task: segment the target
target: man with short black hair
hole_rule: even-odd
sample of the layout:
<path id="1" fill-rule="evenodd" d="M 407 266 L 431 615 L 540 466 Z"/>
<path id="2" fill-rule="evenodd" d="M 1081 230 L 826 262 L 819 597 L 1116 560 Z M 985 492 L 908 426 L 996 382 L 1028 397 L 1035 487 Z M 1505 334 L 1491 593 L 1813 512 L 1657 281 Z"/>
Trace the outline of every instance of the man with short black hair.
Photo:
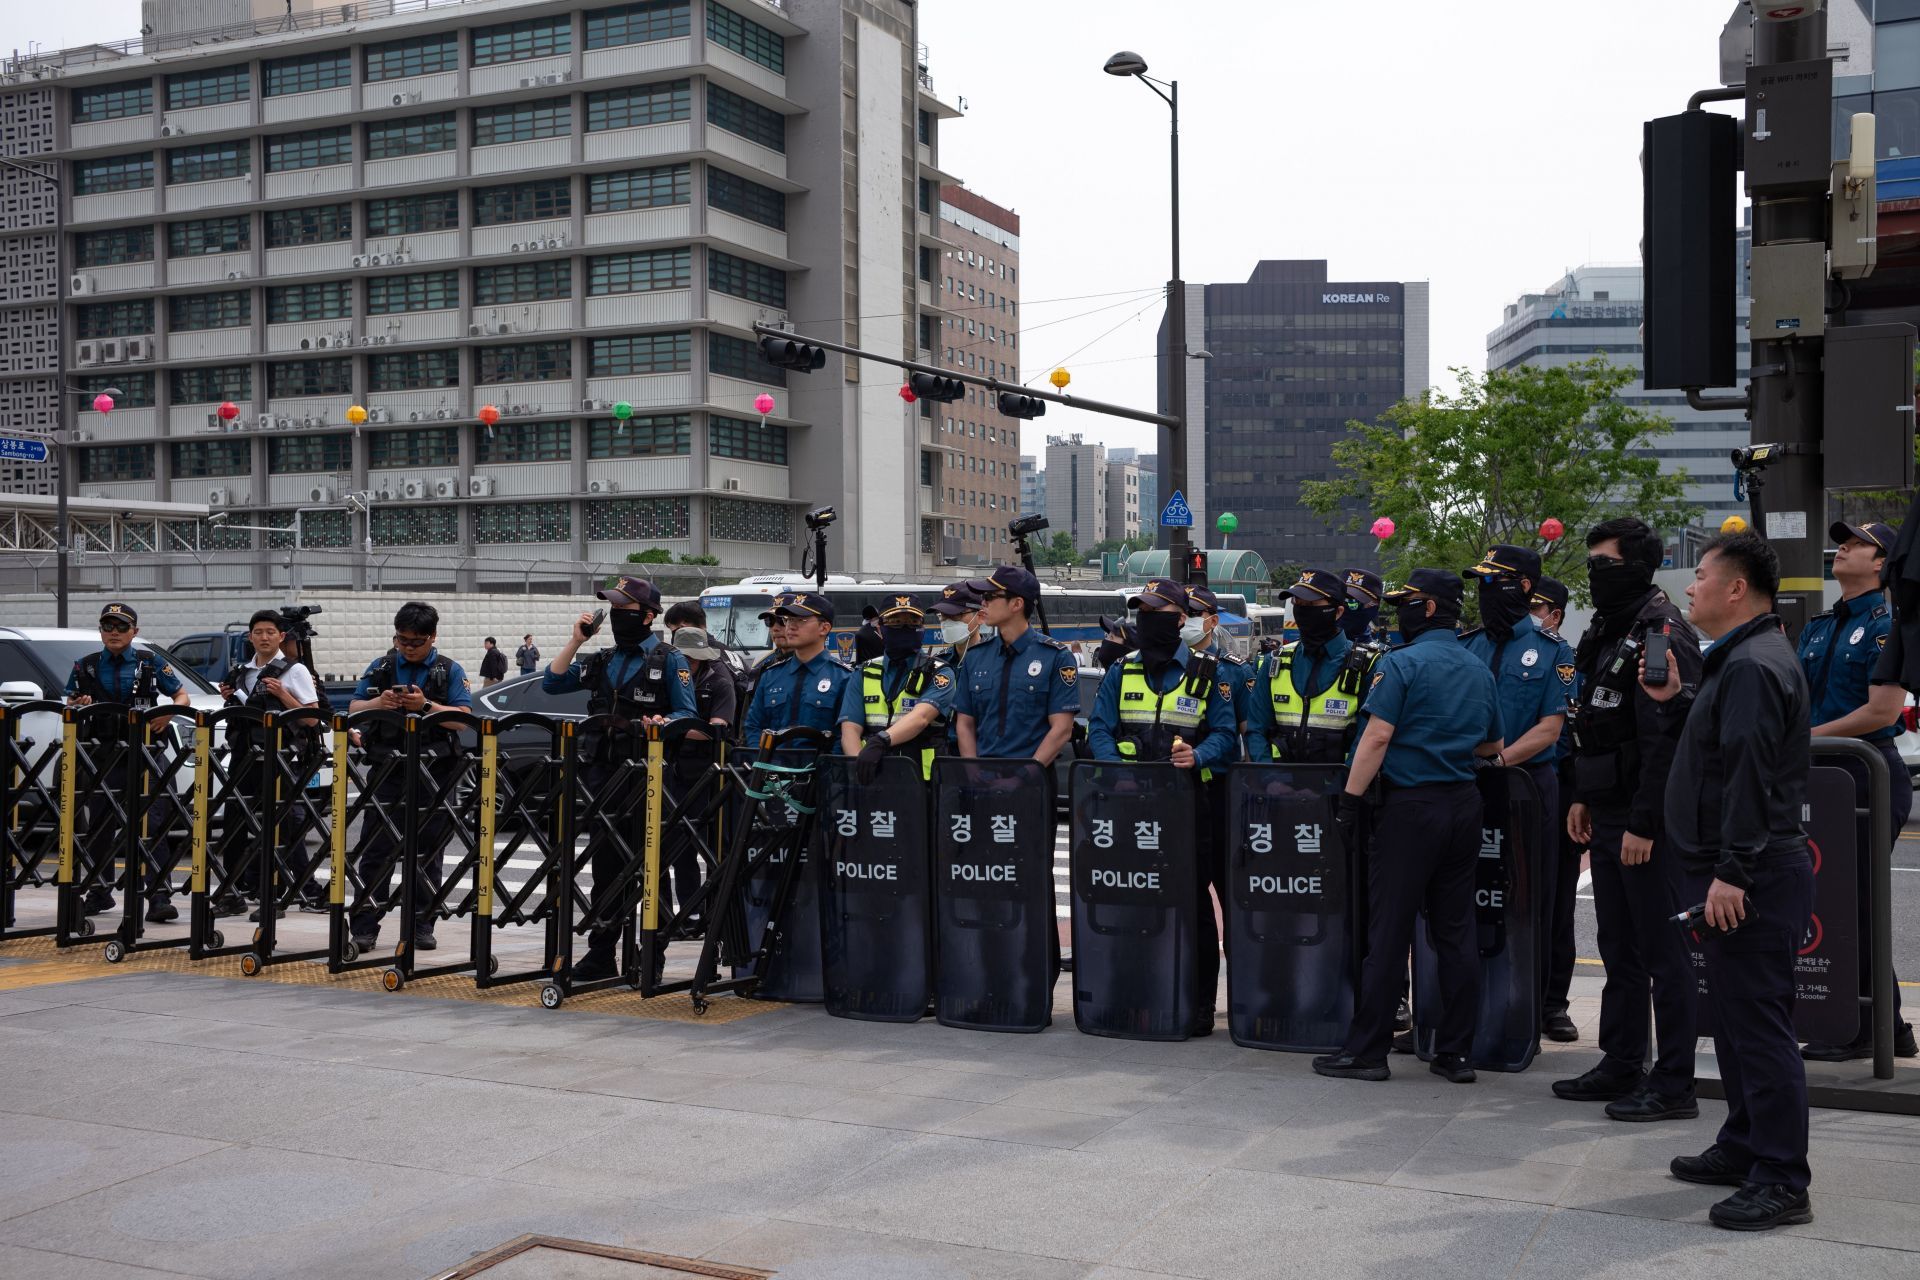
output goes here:
<path id="1" fill-rule="evenodd" d="M 1542 1034 L 1548 1039 L 1563 1043 L 1578 1041 L 1580 1032 L 1569 1015 L 1570 984 L 1575 960 L 1575 907 L 1583 845 L 1574 841 L 1567 831 L 1567 817 L 1574 800 L 1572 731 L 1564 719 L 1555 757 L 1557 806 L 1547 817 L 1551 824 L 1544 846 L 1546 922 L 1542 940 Z M 1571 593 L 1563 582 L 1543 576 L 1529 595 L 1530 612 L 1541 629 L 1560 635 Z M 1556 662 L 1556 673 L 1565 676 L 1566 706 L 1576 702 L 1579 688 L 1577 668 L 1570 646 Z"/>
<path id="2" fill-rule="evenodd" d="M 705 630 L 708 624 L 704 608 L 695 600 L 682 600 L 668 607 L 662 619 L 663 624 L 668 628 L 670 633 L 682 627 L 694 627 Z"/>
<path id="3" fill-rule="evenodd" d="M 250 619 L 248 637 L 254 651 L 248 662 L 233 668 L 218 687 L 230 705 L 252 707 L 266 714 L 316 706 L 319 692 L 308 668 L 282 652 L 286 641 L 284 620 L 276 610 L 257 610 Z M 264 809 L 267 783 L 274 777 L 265 760 L 254 751 L 258 729 L 244 719 L 236 719 L 226 724 L 225 737 L 229 750 L 227 808 L 223 842 L 230 853 L 234 832 L 246 829 L 244 819 L 237 806 L 243 800 Z M 251 873 L 242 873 L 229 880 L 230 887 L 246 886 L 247 892 L 259 896 L 262 888 Z M 215 900 L 215 914 L 234 914 L 240 907 L 229 896 Z M 252 850 L 239 850 L 240 857 L 251 857 Z M 257 921 L 261 914 L 257 909 L 252 918 Z"/>
<path id="4" fill-rule="evenodd" d="M 506 676 L 506 658 L 504 652 L 498 646 L 494 637 L 488 635 L 484 642 L 485 651 L 480 668 L 483 689 L 499 684 Z"/>

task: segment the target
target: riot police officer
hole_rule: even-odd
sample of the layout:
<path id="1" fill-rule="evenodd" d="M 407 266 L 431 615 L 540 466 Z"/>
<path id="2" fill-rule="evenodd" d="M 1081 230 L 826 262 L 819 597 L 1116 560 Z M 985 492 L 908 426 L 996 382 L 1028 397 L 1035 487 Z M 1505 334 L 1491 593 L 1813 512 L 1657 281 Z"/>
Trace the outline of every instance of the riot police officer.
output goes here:
<path id="1" fill-rule="evenodd" d="M 1464 594 L 1460 578 L 1449 570 L 1413 569 L 1404 588 L 1383 597 L 1396 608 L 1403 645 L 1383 657 L 1372 671 L 1361 733 L 1337 813 L 1344 843 L 1355 848 L 1365 798 L 1378 782 L 1385 795 L 1374 818 L 1368 882 L 1368 942 L 1352 1023 L 1340 1052 L 1313 1059 L 1313 1070 L 1322 1075 L 1365 1080 L 1388 1079 L 1387 1059 L 1417 911 L 1424 907 L 1438 964 L 1441 1006 L 1432 1072 L 1458 1084 L 1475 1079 L 1469 1056 L 1479 1005 L 1480 969 L 1474 915 L 1474 878 L 1481 842 L 1482 802 L 1474 777 L 1479 760 L 1498 757 L 1505 737 L 1492 673 L 1457 642 L 1455 630 Z"/>
<path id="2" fill-rule="evenodd" d="M 63 691 L 68 705 L 78 707 L 98 704 L 118 704 L 141 710 L 155 706 L 162 695 L 178 706 L 188 706 L 189 698 L 180 679 L 155 652 L 133 646 L 138 633 L 137 611 L 125 603 L 113 602 L 103 607 L 99 620 L 101 648 L 76 660 Z M 115 812 L 109 796 L 124 791 L 130 759 L 122 755 L 87 789 L 84 807 L 90 833 L 98 833 Z M 147 919 L 158 923 L 177 919 L 178 911 L 170 904 L 171 886 L 164 877 L 166 863 L 148 849 L 149 866 L 154 870 L 154 885 L 149 894 Z M 114 906 L 111 856 L 102 854 L 96 842 L 96 856 L 108 856 L 108 863 L 82 901 L 83 915 L 103 914 Z M 115 733 L 125 734 L 124 726 L 105 728 L 94 723 L 88 733 L 103 751 Z M 150 824 L 171 824 L 171 805 L 155 805 Z"/>
<path id="3" fill-rule="evenodd" d="M 1370 570 L 1349 568 L 1341 571 L 1349 604 L 1347 612 L 1341 621 L 1342 628 L 1349 640 L 1356 644 L 1373 644 L 1381 652 L 1385 651 L 1383 630 L 1378 624 L 1384 588 L 1382 579 Z"/>
<path id="4" fill-rule="evenodd" d="M 1609 1117 L 1629 1121 L 1689 1118 L 1698 1114 L 1694 1085 L 1696 979 L 1690 955 L 1671 917 L 1686 906 L 1684 872 L 1674 851 L 1661 848 L 1667 781 L 1681 723 L 1663 715 L 1635 678 L 1649 634 L 1663 635 L 1683 688 L 1698 688 L 1704 666 L 1697 634 L 1652 578 L 1662 558 L 1662 541 L 1644 522 L 1625 516 L 1596 525 L 1586 536 L 1595 617 L 1575 652 L 1580 691 L 1573 713 L 1575 803 L 1569 808 L 1568 835 L 1589 847 L 1598 943 L 1605 969 L 1599 1040 L 1604 1059 L 1587 1073 L 1552 1085 L 1557 1097 L 1579 1101 L 1606 1101 Z M 1647 1068 L 1650 1001 L 1657 1034 L 1655 1061 Z"/>
<path id="5" fill-rule="evenodd" d="M 1194 653 L 1214 659 L 1220 679 L 1229 683 L 1234 704 L 1237 733 L 1244 735 L 1248 728 L 1247 704 L 1255 679 L 1255 668 L 1252 662 L 1235 656 L 1218 630 L 1221 605 L 1218 595 L 1205 585 L 1188 588 L 1191 613 L 1182 630 L 1182 639 Z M 1239 759 L 1238 742 L 1232 759 Z"/>
<path id="6" fill-rule="evenodd" d="M 780 620 L 787 656 L 767 667 L 757 683 L 743 725 L 743 745 L 756 748 L 762 732 L 802 726 L 831 732 L 837 720 L 845 685 L 851 675 L 850 669 L 827 649 L 836 611 L 827 596 L 814 593 L 790 593 L 780 597 L 772 611 Z"/>
<path id="7" fill-rule="evenodd" d="M 422 601 L 403 603 L 394 616 L 393 647 L 363 672 L 349 705 L 349 714 L 378 709 L 424 716 L 451 709 L 471 711 L 471 684 L 460 663 L 436 650 L 438 610 Z M 366 883 L 394 853 L 394 840 L 386 825 L 369 814 L 363 825 L 355 862 L 363 885 L 348 922 L 356 947 L 363 953 L 375 946 L 384 910 L 373 905 L 383 887 Z M 452 831 L 443 811 L 422 814 L 416 851 L 423 889 L 437 890 L 443 873 L 441 850 Z M 458 740 L 454 734 L 442 730 L 420 746 L 428 777 L 435 778 L 435 792 L 440 792 Z M 366 727 L 363 737 L 370 762 L 390 759 L 405 749 L 401 730 L 384 723 Z M 377 768 L 373 795 L 383 809 L 396 810 L 406 796 L 407 779 L 403 768 Z M 416 919 L 412 943 L 417 951 L 436 948 L 431 915 Z"/>
<path id="8" fill-rule="evenodd" d="M 1569 992 L 1575 957 L 1575 903 L 1583 848 L 1567 832 L 1567 816 L 1573 801 L 1571 717 L 1563 721 L 1554 761 L 1558 801 L 1543 848 L 1547 870 L 1543 891 L 1547 912 L 1543 943 L 1542 1032 L 1550 1040 L 1565 1043 L 1576 1041 L 1580 1035 L 1569 1014 Z M 1564 583 L 1543 575 L 1529 595 L 1530 612 L 1541 630 L 1561 634 L 1570 594 Z M 1567 703 L 1570 707 L 1578 696 L 1578 674 L 1570 646 L 1556 661 L 1556 672 L 1567 691 Z"/>
<path id="9" fill-rule="evenodd" d="M 1812 737 L 1856 737 L 1880 752 L 1887 761 L 1892 827 L 1896 840 L 1911 815 L 1913 783 L 1898 748 L 1905 691 L 1896 683 L 1872 683 L 1871 676 L 1893 626 L 1892 612 L 1881 584 L 1888 555 L 1897 535 L 1885 524 L 1849 525 L 1841 521 L 1829 529 L 1836 548 L 1831 572 L 1842 594 L 1834 609 L 1811 618 L 1799 637 L 1798 656 L 1812 693 Z M 1845 1044 L 1809 1043 L 1801 1052 L 1810 1061 L 1844 1061 L 1872 1056 L 1870 1005 L 1862 1004 L 1859 1031 Z M 1867 883 L 1866 821 L 1859 825 L 1859 933 L 1862 955 L 1870 954 L 1871 920 Z M 1911 1058 L 1919 1051 L 1912 1026 L 1901 1019 L 1898 983 L 1893 986 L 1897 1056 Z M 1854 778 L 1857 807 L 1864 810 L 1868 804 L 1866 768 L 1848 756 L 1836 761 Z M 1860 988 L 1863 998 L 1871 993 L 1870 966 L 1860 965 Z"/>
<path id="10" fill-rule="evenodd" d="M 1369 644 L 1356 644 L 1346 633 L 1345 622 L 1352 612 L 1346 582 L 1327 570 L 1307 569 L 1288 590 L 1300 639 L 1261 660 L 1245 710 L 1249 758 L 1255 761 L 1329 764 L 1344 763 L 1354 739 L 1358 714 L 1366 692 L 1368 677 L 1379 651 Z"/>
<path id="11" fill-rule="evenodd" d="M 877 614 L 884 655 L 861 664 L 844 687 L 839 714 L 842 752 L 857 759 L 856 779 L 863 784 L 873 782 L 882 757 L 893 752 L 917 757 L 923 779 L 929 779 L 956 692 L 953 670 L 922 649 L 924 611 L 913 595 L 894 596 Z"/>
<path id="12" fill-rule="evenodd" d="M 969 651 L 981 640 L 982 624 L 980 614 L 982 599 L 966 581 L 942 587 L 941 598 L 932 605 L 932 612 L 938 616 L 942 646 L 935 651 L 935 658 L 957 673 Z"/>
<path id="13" fill-rule="evenodd" d="M 1000 565 L 983 581 L 982 624 L 995 630 L 994 638 L 970 649 L 962 666 L 954 708 L 961 756 L 985 758 L 1032 758 L 1048 768 L 1070 741 L 1079 700 L 1077 665 L 1066 645 L 1033 629 L 1028 621 L 1041 592 L 1036 577 L 1020 566 Z"/>

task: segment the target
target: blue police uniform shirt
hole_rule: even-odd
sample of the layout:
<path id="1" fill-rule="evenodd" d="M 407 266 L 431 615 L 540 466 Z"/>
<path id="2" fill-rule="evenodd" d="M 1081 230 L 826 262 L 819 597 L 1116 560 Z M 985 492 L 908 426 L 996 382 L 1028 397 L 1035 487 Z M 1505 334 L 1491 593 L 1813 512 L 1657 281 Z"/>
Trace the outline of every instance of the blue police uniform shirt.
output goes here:
<path id="1" fill-rule="evenodd" d="M 1248 758 L 1261 762 L 1271 762 L 1273 744 L 1280 735 L 1280 727 L 1275 717 L 1270 690 L 1273 673 L 1281 655 L 1276 653 L 1263 656 L 1248 687 L 1247 704 L 1241 711 L 1247 725 Z M 1304 700 L 1311 700 L 1332 686 L 1353 643 L 1344 633 L 1338 633 L 1316 653 L 1310 654 L 1304 641 L 1292 646 L 1293 655 L 1290 682 L 1296 695 Z"/>
<path id="2" fill-rule="evenodd" d="M 743 743 L 756 748 L 762 731 L 777 731 L 798 725 L 830 732 L 836 727 L 846 684 L 854 674 L 825 648 L 805 663 L 792 656 L 764 671 L 759 681 L 743 724 Z"/>
<path id="3" fill-rule="evenodd" d="M 132 698 L 138 679 L 138 671 L 143 664 L 154 671 L 154 684 L 160 694 L 170 697 L 181 691 L 184 686 L 170 666 L 151 652 L 130 646 L 119 656 L 102 646 L 96 666 L 96 674 L 100 684 L 112 701 L 127 702 Z M 80 663 L 76 661 L 65 687 L 65 696 L 72 697 L 79 693 Z"/>
<path id="4" fill-rule="evenodd" d="M 1799 639 L 1798 655 L 1811 691 L 1811 725 L 1828 723 L 1862 707 L 1868 701 L 1872 673 L 1893 626 L 1892 612 L 1882 591 L 1871 591 L 1849 600 L 1837 601 L 1833 610 L 1808 620 Z M 1892 725 L 1858 736 L 1865 741 L 1883 741 L 1896 737 L 1904 730 L 1897 719 Z"/>
<path id="5" fill-rule="evenodd" d="M 1246 700 L 1251 694 L 1256 678 L 1256 667 L 1253 662 L 1240 659 L 1230 654 L 1216 633 L 1215 639 L 1198 651 L 1202 656 L 1214 657 L 1222 679 L 1231 685 L 1236 722 L 1245 722 L 1250 712 Z"/>
<path id="6" fill-rule="evenodd" d="M 919 695 L 901 698 L 895 714 L 900 718 L 921 702 L 933 705 L 936 711 L 936 724 L 922 732 L 938 738 L 945 736 L 940 731 L 941 724 L 950 719 L 957 692 L 954 672 L 943 663 L 936 662 L 924 689 Z M 839 708 L 838 722 L 865 726 L 865 680 L 863 668 L 856 667 L 845 684 Z M 903 662 L 888 657 L 882 670 L 882 693 L 890 701 L 897 696 L 918 662 L 918 658 Z"/>
<path id="7" fill-rule="evenodd" d="M 1519 738 L 1545 718 L 1565 714 L 1567 701 L 1575 692 L 1574 657 L 1570 646 L 1556 635 L 1541 628 L 1532 615 L 1525 615 L 1515 624 L 1512 635 L 1503 642 L 1481 627 L 1460 636 L 1461 646 L 1493 672 L 1507 741 Z M 1525 763 L 1551 764 L 1558 757 L 1559 739 L 1528 759 Z"/>
<path id="8" fill-rule="evenodd" d="M 432 648 L 420 662 L 410 662 L 395 650 L 391 655 L 394 659 L 394 689 L 415 685 L 425 688 L 428 673 L 438 657 L 437 648 Z M 450 659 L 449 688 L 443 706 L 471 710 L 472 706 L 470 681 L 460 663 Z M 353 696 L 354 700 L 365 700 L 376 696 L 369 683 L 374 670 L 385 660 L 384 656 L 370 663 L 358 681 Z"/>
<path id="9" fill-rule="evenodd" d="M 1395 726 L 1382 764 L 1382 775 L 1394 786 L 1409 787 L 1472 780 L 1474 749 L 1485 742 L 1504 740 L 1503 722 L 1494 678 L 1486 663 L 1468 652 L 1451 630 L 1438 628 L 1420 633 L 1414 640 L 1383 655 L 1376 665 L 1362 715 L 1363 724 L 1374 716 Z"/>
<path id="10" fill-rule="evenodd" d="M 1216 671 L 1216 680 L 1207 700 L 1204 737 L 1192 744 L 1197 769 L 1232 762 L 1237 742 L 1237 729 L 1229 685 L 1224 697 L 1221 678 Z M 1119 717 L 1121 674 L 1127 661 L 1141 660 L 1142 655 L 1134 651 L 1126 660 L 1109 668 L 1102 679 L 1088 727 L 1088 743 L 1096 760 L 1122 760 L 1116 737 L 1121 728 Z M 1173 660 L 1157 673 L 1145 672 L 1150 687 L 1164 695 L 1186 679 L 1191 653 L 1183 646 L 1177 646 Z"/>
<path id="11" fill-rule="evenodd" d="M 997 639 L 980 642 L 967 653 L 959 676 L 954 711 L 973 718 L 977 755 L 984 758 L 1032 758 L 1050 729 L 1049 716 L 1059 713 L 1073 714 L 1079 710 L 1078 667 L 1069 649 L 1031 627 L 1010 643 Z"/>
<path id="12" fill-rule="evenodd" d="M 669 710 L 665 718 L 670 721 L 697 715 L 693 689 L 693 673 L 686 657 L 676 649 L 670 649 L 665 677 L 669 685 Z M 613 690 L 623 689 L 645 669 L 648 653 L 663 643 L 658 634 L 649 635 L 636 650 L 614 649 L 608 657 L 604 675 Z M 549 693 L 567 693 L 581 688 L 588 658 L 577 657 L 565 671 L 556 673 L 549 668 L 542 678 L 542 690 Z"/>

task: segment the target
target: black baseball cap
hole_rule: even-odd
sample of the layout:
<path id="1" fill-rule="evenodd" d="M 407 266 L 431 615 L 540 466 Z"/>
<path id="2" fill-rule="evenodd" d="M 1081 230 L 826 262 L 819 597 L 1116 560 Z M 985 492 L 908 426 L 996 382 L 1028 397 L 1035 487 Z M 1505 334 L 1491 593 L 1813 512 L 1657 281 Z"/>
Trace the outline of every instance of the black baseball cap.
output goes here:
<path id="1" fill-rule="evenodd" d="M 112 602 L 104 606 L 100 615 L 100 621 L 115 620 L 123 621 L 130 625 L 137 625 L 137 613 L 131 606 L 120 602 Z"/>
<path id="2" fill-rule="evenodd" d="M 1345 588 L 1349 596 L 1364 606 L 1376 606 L 1381 603 L 1385 585 L 1379 575 L 1364 569 L 1349 568 L 1343 571 Z"/>
<path id="3" fill-rule="evenodd" d="M 1010 597 L 1019 597 L 1030 603 L 1037 603 L 1040 597 L 1040 589 L 1037 577 L 1020 566 L 1014 565 L 999 565 L 985 580 L 990 590 L 982 593 L 983 597 L 998 592 L 1003 592 Z"/>
<path id="4" fill-rule="evenodd" d="M 1882 554 L 1890 552 L 1897 538 L 1895 531 L 1885 524 L 1872 522 L 1861 525 L 1854 525 L 1837 521 L 1829 530 L 1830 538 L 1837 544 L 1855 537 L 1878 548 Z"/>
<path id="5" fill-rule="evenodd" d="M 1128 608 L 1139 608 L 1144 601 L 1156 606 L 1173 605 L 1191 613 L 1192 607 L 1189 593 L 1183 585 L 1169 579 L 1149 580 L 1140 591 L 1129 596 L 1127 602 Z"/>
<path id="6" fill-rule="evenodd" d="M 769 607 L 757 616 L 763 621 L 772 621 L 780 607 L 792 598 L 790 594 L 782 593 L 772 597 Z"/>
<path id="7" fill-rule="evenodd" d="M 780 598 L 773 611 L 777 614 L 795 619 L 822 618 L 831 623 L 834 619 L 834 608 L 827 596 L 816 593 L 792 593 Z"/>
<path id="8" fill-rule="evenodd" d="M 597 597 L 616 605 L 633 604 L 645 609 L 659 610 L 662 605 L 662 598 L 657 588 L 649 581 L 640 577 L 622 576 L 612 585 L 596 591 Z"/>
<path id="9" fill-rule="evenodd" d="M 1433 568 L 1416 568 L 1410 572 L 1404 585 L 1399 589 L 1387 592 L 1383 598 L 1387 603 L 1400 604 L 1418 594 L 1458 606 L 1464 599 L 1463 581 L 1459 575 L 1445 570 Z"/>
<path id="10" fill-rule="evenodd" d="M 906 621 L 918 624 L 923 620 L 926 610 L 917 597 L 910 593 L 885 597 L 877 611 L 877 617 L 883 625 Z"/>
<path id="11" fill-rule="evenodd" d="M 1203 612 L 1217 616 L 1221 610 L 1218 596 L 1208 587 L 1189 587 L 1188 591 L 1190 612 Z"/>
<path id="12" fill-rule="evenodd" d="M 1487 575 L 1509 574 L 1537 582 L 1543 573 L 1539 554 L 1531 549 L 1509 544 L 1496 544 L 1488 549 L 1486 554 L 1476 566 L 1462 573 L 1462 578 L 1477 578 Z"/>
<path id="13" fill-rule="evenodd" d="M 978 610 L 982 602 L 979 594 L 970 588 L 970 582 L 962 582 L 943 587 L 940 600 L 932 606 L 932 611 L 945 618 L 956 618 Z"/>
<path id="14" fill-rule="evenodd" d="M 1341 577 L 1327 570 L 1307 569 L 1302 571 L 1298 580 L 1286 589 L 1286 594 L 1312 605 L 1330 605 L 1336 607 L 1344 605 L 1348 598 L 1348 587 Z"/>
<path id="15" fill-rule="evenodd" d="M 1529 596 L 1529 605 L 1535 606 L 1544 604 L 1551 608 L 1565 611 L 1569 601 L 1570 593 L 1565 584 L 1553 578 L 1544 576 L 1537 580 Z"/>

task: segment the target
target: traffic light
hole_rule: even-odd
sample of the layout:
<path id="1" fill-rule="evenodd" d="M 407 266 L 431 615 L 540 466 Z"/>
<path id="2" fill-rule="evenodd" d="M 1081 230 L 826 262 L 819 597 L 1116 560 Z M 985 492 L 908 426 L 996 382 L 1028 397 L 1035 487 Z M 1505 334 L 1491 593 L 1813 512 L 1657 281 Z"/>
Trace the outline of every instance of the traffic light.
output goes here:
<path id="1" fill-rule="evenodd" d="M 1187 554 L 1187 586 L 1206 587 L 1208 583 L 1208 570 L 1207 551 L 1196 547 Z"/>
<path id="2" fill-rule="evenodd" d="M 1008 392 L 1000 392 L 997 397 L 999 410 L 1003 414 L 1011 417 L 1030 420 L 1042 416 L 1045 411 L 1045 402 L 1035 397 Z"/>
<path id="3" fill-rule="evenodd" d="M 1732 386 L 1736 377 L 1736 195 L 1740 124 L 1729 116 L 1694 110 L 1645 123 L 1643 149 L 1643 382 L 1647 388 L 1670 389 Z"/>
<path id="4" fill-rule="evenodd" d="M 760 344 L 763 357 L 767 362 L 777 367 L 800 372 L 812 372 L 823 368 L 827 352 L 821 347 L 813 346 L 797 340 L 768 336 L 761 339 Z"/>
<path id="5" fill-rule="evenodd" d="M 948 403 L 960 401 L 965 396 L 965 384 L 959 379 L 940 376 L 914 371 L 910 375 L 908 385 L 917 398 L 939 403 Z"/>

